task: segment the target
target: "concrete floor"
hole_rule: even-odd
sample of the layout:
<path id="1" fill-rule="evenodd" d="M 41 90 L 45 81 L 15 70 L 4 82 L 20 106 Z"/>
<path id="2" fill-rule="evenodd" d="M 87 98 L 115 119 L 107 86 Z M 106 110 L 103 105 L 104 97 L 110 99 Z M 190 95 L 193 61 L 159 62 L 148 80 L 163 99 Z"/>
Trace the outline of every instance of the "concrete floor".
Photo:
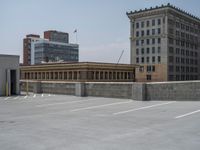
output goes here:
<path id="1" fill-rule="evenodd" d="M 78 97 L 62 95 L 53 95 L 45 94 L 35 95 L 33 94 L 29 96 L 0 97 L 0 149 L 3 150 L 199 150 L 200 144 L 200 102 L 150 101 L 143 102 L 124 99 L 101 98 L 95 97 Z"/>

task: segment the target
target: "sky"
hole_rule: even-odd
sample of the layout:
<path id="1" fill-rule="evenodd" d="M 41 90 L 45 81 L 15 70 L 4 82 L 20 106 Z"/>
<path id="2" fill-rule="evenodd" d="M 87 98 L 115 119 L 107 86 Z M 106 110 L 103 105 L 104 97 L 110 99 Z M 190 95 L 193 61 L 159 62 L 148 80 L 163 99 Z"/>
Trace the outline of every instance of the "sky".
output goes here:
<path id="1" fill-rule="evenodd" d="M 130 29 L 129 20 L 125 13 L 127 12 L 147 8 L 169 3 L 189 12 L 195 16 L 200 17 L 200 0 L 0 0 L 0 54 L 7 54 L 20 55 L 20 60 L 22 63 L 23 57 L 23 38 L 28 34 L 38 34 L 43 37 L 43 31 L 50 30 L 56 30 L 70 33 L 69 34 L 71 43 L 76 43 L 76 35 L 72 32 L 77 28 L 77 33 L 79 48 L 79 61 L 100 62 L 107 62 L 116 63 L 118 60 L 123 50 L 125 50 L 119 63 L 130 63 L 130 50 L 129 33 Z"/>

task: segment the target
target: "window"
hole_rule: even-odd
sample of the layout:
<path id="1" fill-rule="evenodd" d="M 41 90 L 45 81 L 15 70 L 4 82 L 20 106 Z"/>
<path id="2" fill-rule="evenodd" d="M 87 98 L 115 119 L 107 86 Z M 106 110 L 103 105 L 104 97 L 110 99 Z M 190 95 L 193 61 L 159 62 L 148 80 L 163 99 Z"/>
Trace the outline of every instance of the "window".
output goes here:
<path id="1" fill-rule="evenodd" d="M 159 27 L 157 30 L 158 34 L 162 33 L 161 32 L 161 29 Z"/>
<path id="2" fill-rule="evenodd" d="M 142 63 L 144 63 L 144 57 L 142 57 L 141 60 Z"/>
<path id="3" fill-rule="evenodd" d="M 157 49 L 159 54 L 161 51 L 161 47 L 158 47 Z"/>
<path id="4" fill-rule="evenodd" d="M 155 56 L 153 56 L 152 59 L 152 63 L 155 63 Z"/>
<path id="5" fill-rule="evenodd" d="M 148 75 L 146 76 L 148 81 L 151 80 L 151 75 Z"/>
<path id="6" fill-rule="evenodd" d="M 176 27 L 179 28 L 180 28 L 180 23 L 178 22 L 176 22 Z"/>
<path id="7" fill-rule="evenodd" d="M 139 28 L 139 23 L 137 21 L 136 25 L 136 28 Z"/>
<path id="8" fill-rule="evenodd" d="M 176 36 L 179 37 L 180 37 L 180 32 L 178 31 L 176 31 Z"/>
<path id="9" fill-rule="evenodd" d="M 141 36 L 144 36 L 144 31 L 142 29 L 141 33 Z"/>
<path id="10" fill-rule="evenodd" d="M 173 54 L 174 52 L 174 48 L 173 47 L 169 47 L 169 53 Z"/>
<path id="11" fill-rule="evenodd" d="M 141 22 L 141 27 L 144 28 L 144 22 Z"/>
<path id="12" fill-rule="evenodd" d="M 178 48 L 176 48 L 176 54 L 180 54 L 180 49 Z"/>
<path id="13" fill-rule="evenodd" d="M 178 57 L 176 57 L 176 63 L 180 63 L 180 58 Z"/>
<path id="14" fill-rule="evenodd" d="M 147 72 L 151 72 L 151 66 L 147 66 Z"/>
<path id="15" fill-rule="evenodd" d="M 169 44 L 173 44 L 173 39 L 171 38 L 169 38 Z"/>
<path id="16" fill-rule="evenodd" d="M 141 45 L 143 45 L 144 44 L 144 40 L 141 40 Z"/>
<path id="17" fill-rule="evenodd" d="M 139 49 L 136 49 L 136 53 L 138 56 L 139 53 Z"/>
<path id="18" fill-rule="evenodd" d="M 149 63 L 149 57 L 146 57 L 146 62 Z"/>
<path id="19" fill-rule="evenodd" d="M 174 70 L 174 66 L 169 66 L 168 70 L 170 71 L 168 72 L 173 72 Z"/>
<path id="20" fill-rule="evenodd" d="M 152 54 L 156 53 L 155 52 L 155 47 L 152 47 Z"/>
<path id="21" fill-rule="evenodd" d="M 155 66 L 152 66 L 152 72 L 155 72 Z"/>
<path id="22" fill-rule="evenodd" d="M 139 31 L 136 32 L 136 37 L 139 37 Z"/>
<path id="23" fill-rule="evenodd" d="M 178 66 L 176 66 L 176 72 L 180 72 L 180 67 Z"/>
<path id="24" fill-rule="evenodd" d="M 155 38 L 152 39 L 152 44 L 155 44 Z"/>
<path id="25" fill-rule="evenodd" d="M 168 59 L 169 57 L 169 63 L 173 63 L 174 61 L 173 56 L 169 56 Z"/>
<path id="26" fill-rule="evenodd" d="M 176 40 L 176 45 L 179 46 L 180 44 L 180 40 Z"/>
<path id="27" fill-rule="evenodd" d="M 158 56 L 158 63 L 162 62 L 161 61 L 161 56 Z"/>
<path id="28" fill-rule="evenodd" d="M 139 46 L 139 40 L 136 40 L 136 46 Z"/>
<path id="29" fill-rule="evenodd" d="M 148 29 L 147 31 L 147 35 L 150 35 L 150 31 Z"/>
<path id="30" fill-rule="evenodd" d="M 146 39 L 146 44 L 149 45 L 150 44 L 149 39 Z"/>
<path id="31" fill-rule="evenodd" d="M 161 42 L 161 39 L 159 37 L 158 39 L 158 44 L 162 43 Z"/>
<path id="32" fill-rule="evenodd" d="M 146 23 L 147 28 L 148 26 L 149 28 L 149 24 L 150 24 L 148 20 Z"/>
<path id="33" fill-rule="evenodd" d="M 144 54 L 144 48 L 141 49 L 141 54 Z"/>
<path id="34" fill-rule="evenodd" d="M 155 20 L 153 18 L 152 22 L 152 26 L 155 26 Z"/>
<path id="35" fill-rule="evenodd" d="M 155 35 L 155 29 L 152 29 L 152 35 Z"/>
<path id="36" fill-rule="evenodd" d="M 158 25 L 162 24 L 161 23 L 161 19 L 158 19 L 157 22 Z"/>
<path id="37" fill-rule="evenodd" d="M 146 53 L 149 54 L 149 48 L 146 48 Z"/>
<path id="38" fill-rule="evenodd" d="M 136 58 L 136 63 L 139 63 L 139 57 Z"/>

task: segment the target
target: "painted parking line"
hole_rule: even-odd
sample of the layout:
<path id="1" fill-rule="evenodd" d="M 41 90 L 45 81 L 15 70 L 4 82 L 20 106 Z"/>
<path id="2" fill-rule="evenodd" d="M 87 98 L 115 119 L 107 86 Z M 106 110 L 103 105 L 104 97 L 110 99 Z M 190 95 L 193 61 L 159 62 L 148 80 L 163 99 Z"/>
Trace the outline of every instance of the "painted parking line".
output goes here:
<path id="1" fill-rule="evenodd" d="M 34 99 L 36 96 L 36 94 L 34 94 L 33 97 Z"/>
<path id="2" fill-rule="evenodd" d="M 79 103 L 84 102 L 90 101 L 94 101 L 96 99 L 90 99 L 88 100 L 81 100 L 77 101 L 76 99 L 76 101 L 64 102 L 60 102 L 56 103 L 46 104 L 36 105 L 36 107 L 46 107 L 58 105 L 67 104 Z"/>
<path id="3" fill-rule="evenodd" d="M 171 102 L 161 103 L 159 104 L 151 105 L 143 107 L 131 109 L 124 111 L 122 111 L 118 112 L 112 114 L 114 115 L 118 115 L 127 113 L 136 111 L 141 110 L 147 109 L 160 106 L 171 104 L 176 102 L 177 101 L 173 101 Z"/>
<path id="4" fill-rule="evenodd" d="M 178 119 L 189 116 L 200 112 L 200 110 L 196 110 L 196 111 L 191 112 L 181 115 L 175 117 L 175 119 Z"/>
<path id="5" fill-rule="evenodd" d="M 3 100 L 7 100 L 11 98 L 12 97 L 7 97 Z"/>
<path id="6" fill-rule="evenodd" d="M 24 95 L 24 99 L 28 98 L 27 94 L 25 97 Z"/>
<path id="7" fill-rule="evenodd" d="M 44 97 L 44 94 L 42 94 L 41 97 Z"/>
<path id="8" fill-rule="evenodd" d="M 18 99 L 20 97 L 18 96 L 13 99 Z"/>
<path id="9" fill-rule="evenodd" d="M 100 105 L 87 107 L 83 108 L 81 108 L 70 110 L 72 112 L 84 110 L 86 110 L 98 108 L 110 106 L 124 104 L 133 102 L 131 99 L 130 101 L 122 102 L 112 103 Z"/>

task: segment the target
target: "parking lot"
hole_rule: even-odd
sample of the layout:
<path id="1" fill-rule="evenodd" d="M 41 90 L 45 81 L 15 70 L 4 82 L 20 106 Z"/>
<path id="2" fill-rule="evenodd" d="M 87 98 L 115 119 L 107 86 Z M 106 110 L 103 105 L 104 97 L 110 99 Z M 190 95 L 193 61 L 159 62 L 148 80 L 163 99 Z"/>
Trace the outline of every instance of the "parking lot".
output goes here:
<path id="1" fill-rule="evenodd" d="M 27 96 L 0 97 L 0 149 L 3 150 L 84 150 L 198 150 L 200 146 L 200 101 L 135 101 L 127 99 L 121 99 L 94 97 L 79 97 L 63 95 L 41 94 L 31 94 Z"/>

